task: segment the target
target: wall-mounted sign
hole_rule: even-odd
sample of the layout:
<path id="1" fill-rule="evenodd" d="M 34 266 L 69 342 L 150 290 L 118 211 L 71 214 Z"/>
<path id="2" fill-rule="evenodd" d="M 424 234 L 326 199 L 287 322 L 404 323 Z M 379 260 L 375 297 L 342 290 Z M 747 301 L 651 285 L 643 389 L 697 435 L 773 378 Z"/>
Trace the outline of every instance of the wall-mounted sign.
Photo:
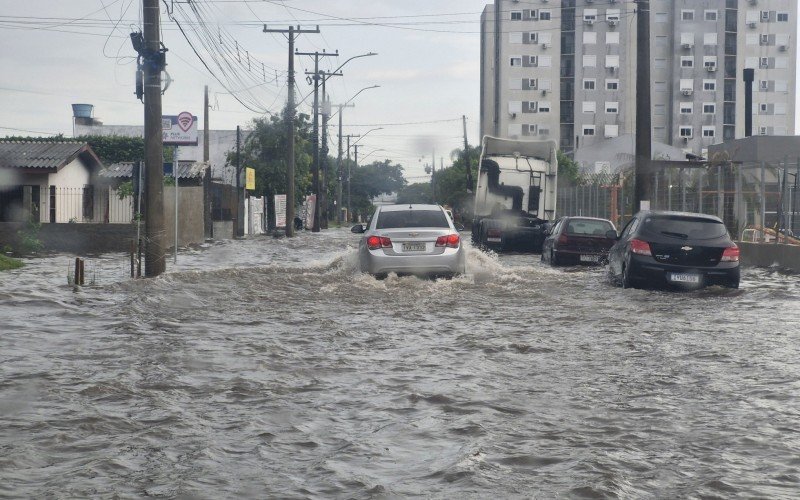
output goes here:
<path id="1" fill-rule="evenodd" d="M 275 227 L 282 228 L 286 227 L 286 194 L 278 194 L 274 196 L 275 212 Z"/>
<path id="2" fill-rule="evenodd" d="M 190 145 L 194 146 L 198 145 L 197 117 L 188 112 L 184 111 L 177 115 L 162 115 L 162 138 L 164 146 L 186 146 Z"/>
<path id="3" fill-rule="evenodd" d="M 255 173 L 255 169 L 247 167 L 246 170 L 246 190 L 256 190 Z"/>

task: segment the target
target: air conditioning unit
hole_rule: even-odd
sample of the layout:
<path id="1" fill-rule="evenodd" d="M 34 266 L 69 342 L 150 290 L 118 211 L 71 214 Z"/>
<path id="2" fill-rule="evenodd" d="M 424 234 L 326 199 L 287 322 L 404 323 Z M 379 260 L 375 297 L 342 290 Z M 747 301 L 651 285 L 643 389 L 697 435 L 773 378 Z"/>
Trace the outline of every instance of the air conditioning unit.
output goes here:
<path id="1" fill-rule="evenodd" d="M 684 143 L 688 143 L 689 137 L 684 137 L 682 138 Z"/>
<path id="2" fill-rule="evenodd" d="M 539 131 L 539 135 L 548 135 L 549 133 L 549 129 L 545 128 L 540 128 Z"/>
<path id="3" fill-rule="evenodd" d="M 692 89 L 682 89 L 681 92 L 683 95 L 688 96 L 692 95 L 693 91 Z"/>
<path id="4" fill-rule="evenodd" d="M 749 22 L 748 25 L 748 27 L 752 29 L 756 29 L 757 27 L 757 23 L 755 22 Z"/>
<path id="5" fill-rule="evenodd" d="M 541 45 L 542 49 L 546 49 L 550 46 L 546 43 L 542 43 Z"/>
<path id="6" fill-rule="evenodd" d="M 617 22 L 616 20 L 612 19 L 611 19 L 607 21 L 608 25 L 609 26 L 611 27 L 616 26 Z"/>
<path id="7" fill-rule="evenodd" d="M 781 45 L 778 47 L 780 52 L 786 52 L 788 49 L 787 45 Z"/>
<path id="8" fill-rule="evenodd" d="M 592 19 L 585 19 L 584 21 L 586 25 L 592 25 L 594 24 L 594 20 Z"/>
<path id="9" fill-rule="evenodd" d="M 714 65 L 708 65 L 710 66 L 706 66 L 706 70 L 709 72 L 716 72 L 716 66 Z"/>
<path id="10" fill-rule="evenodd" d="M 750 5 L 757 5 L 758 1 L 756 0 L 749 0 Z"/>
<path id="11" fill-rule="evenodd" d="M 549 91 L 546 89 L 542 89 L 541 92 L 541 93 L 544 97 L 547 93 Z"/>
<path id="12" fill-rule="evenodd" d="M 683 43 L 682 46 L 683 49 L 691 49 L 693 46 L 693 44 L 689 43 Z"/>
<path id="13" fill-rule="evenodd" d="M 617 71 L 618 67 L 614 66 L 609 66 L 608 69 L 609 69 L 611 73 L 615 73 Z"/>

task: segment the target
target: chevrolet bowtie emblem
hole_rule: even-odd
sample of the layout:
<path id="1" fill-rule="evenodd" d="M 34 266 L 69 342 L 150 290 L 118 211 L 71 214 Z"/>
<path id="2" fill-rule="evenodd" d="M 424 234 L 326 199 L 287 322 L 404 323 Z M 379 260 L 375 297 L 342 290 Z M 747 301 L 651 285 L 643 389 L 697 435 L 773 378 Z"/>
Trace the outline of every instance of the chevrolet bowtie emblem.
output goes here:
<path id="1" fill-rule="evenodd" d="M 410 237 L 415 237 L 419 236 L 420 233 L 414 232 L 412 232 L 410 233 L 409 234 Z"/>
<path id="2" fill-rule="evenodd" d="M 692 250 L 694 248 L 689 246 L 688 246 L 684 246 L 680 249 L 687 252 Z"/>

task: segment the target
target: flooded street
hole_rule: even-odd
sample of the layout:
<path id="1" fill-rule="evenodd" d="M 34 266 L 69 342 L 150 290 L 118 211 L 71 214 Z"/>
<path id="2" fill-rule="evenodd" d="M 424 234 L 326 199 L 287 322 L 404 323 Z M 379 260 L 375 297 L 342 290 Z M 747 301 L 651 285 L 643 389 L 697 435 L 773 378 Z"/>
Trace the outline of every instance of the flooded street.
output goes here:
<path id="1" fill-rule="evenodd" d="M 439 498 L 611 498 L 745 497 L 797 498 L 800 485 L 800 280 L 771 270 L 744 269 L 741 289 L 670 293 L 616 288 L 606 281 L 602 269 L 550 269 L 532 255 L 491 256 L 470 249 L 466 277 L 436 281 L 391 277 L 381 282 L 356 272 L 355 235 L 344 229 L 286 239 L 259 238 L 221 243 L 179 255 L 179 264 L 159 279 L 128 280 L 125 255 L 109 255 L 87 262 L 86 276 L 96 284 L 76 290 L 67 285 L 68 255 L 26 260 L 26 268 L 0 274 L 0 498 L 172 497 L 191 498 L 389 498 L 415 496 Z"/>

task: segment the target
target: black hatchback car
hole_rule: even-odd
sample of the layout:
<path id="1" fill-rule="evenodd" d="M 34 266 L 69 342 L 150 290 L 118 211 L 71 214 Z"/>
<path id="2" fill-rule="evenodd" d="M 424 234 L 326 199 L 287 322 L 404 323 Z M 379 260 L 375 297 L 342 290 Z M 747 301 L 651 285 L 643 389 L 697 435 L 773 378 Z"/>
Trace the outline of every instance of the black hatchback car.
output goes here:
<path id="1" fill-rule="evenodd" d="M 698 288 L 711 285 L 718 285 L 738 289 L 740 278 L 739 249 L 731 239 L 725 226 L 719 218 L 705 214 L 661 211 L 643 211 L 636 214 L 624 228 L 618 240 L 609 252 L 609 273 L 613 280 L 625 287 L 654 287 L 665 286 L 679 288 Z"/>
<path id="2" fill-rule="evenodd" d="M 551 229 L 547 231 L 542 250 L 541 260 L 555 266 L 562 264 L 606 264 L 609 249 L 615 244 L 617 238 L 617 232 L 612 222 L 605 219 L 586 217 L 563 217 L 557 221 Z"/>

